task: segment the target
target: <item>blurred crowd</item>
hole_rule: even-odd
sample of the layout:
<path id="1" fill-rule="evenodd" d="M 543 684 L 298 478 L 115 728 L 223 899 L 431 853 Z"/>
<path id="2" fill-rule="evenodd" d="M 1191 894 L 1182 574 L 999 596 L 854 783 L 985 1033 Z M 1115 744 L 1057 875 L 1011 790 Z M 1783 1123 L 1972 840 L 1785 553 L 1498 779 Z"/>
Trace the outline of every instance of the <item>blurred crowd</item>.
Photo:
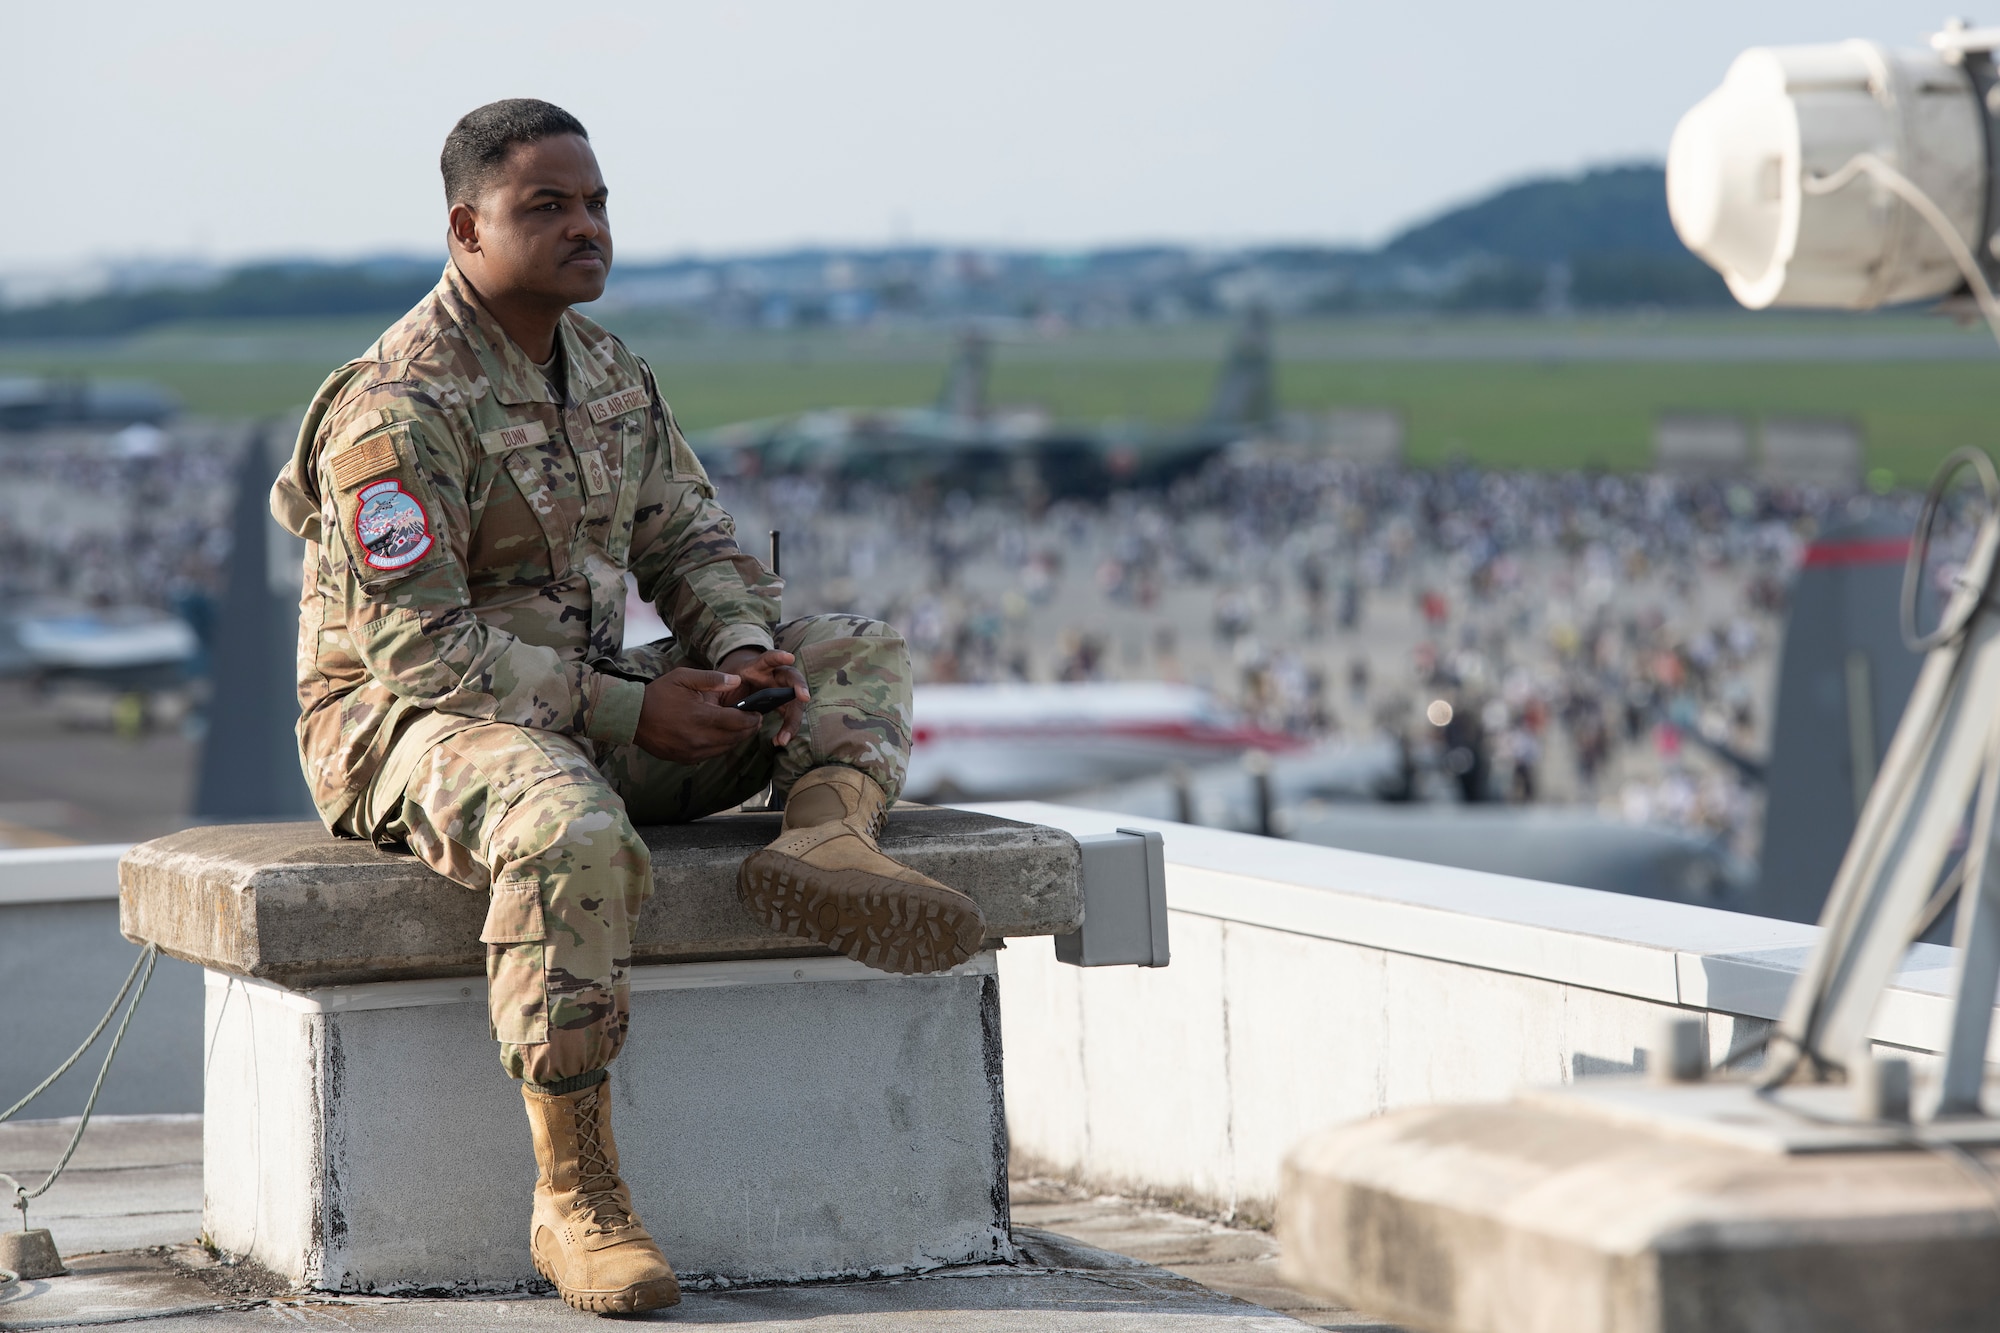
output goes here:
<path id="1" fill-rule="evenodd" d="M 229 544 L 227 517 L 242 433 L 185 428 L 171 434 L 141 425 L 113 435 L 52 432 L 0 436 L 0 610 L 13 613 L 143 606 L 183 614 L 209 603 L 219 591 Z"/>
<path id="2" fill-rule="evenodd" d="M 746 548 L 763 553 L 766 529 L 782 529 L 788 613 L 847 609 L 890 621 L 906 634 L 922 682 L 1169 680 L 1207 685 L 1257 726 L 1315 739 L 1391 737 L 1404 757 L 1402 771 L 1377 793 L 1385 799 L 1593 802 L 1637 820 L 1712 830 L 1743 844 L 1758 821 L 1758 796 L 1741 772 L 1767 746 L 1776 651 L 1787 582 L 1812 535 L 1868 506 L 1908 509 L 1910 501 L 1650 476 L 1505 472 L 1476 469 L 1368 470 L 1330 460 L 1228 455 L 1162 493 L 1039 506 L 952 493 L 934 501 L 793 477 L 723 482 Z M 0 441 L 0 607 L 143 605 L 193 616 L 221 591 L 237 437 L 190 434 L 80 450 L 50 436 Z"/>
<path id="3" fill-rule="evenodd" d="M 1786 587 L 1807 543 L 1829 525 L 1887 509 L 1906 517 L 1912 500 L 1656 476 L 1506 472 L 1469 468 L 1369 471 L 1330 460 L 1227 457 L 1161 495 L 1115 497 L 1103 506 L 1059 503 L 1041 512 L 958 494 L 928 508 L 859 487 L 838 492 L 803 478 L 733 484 L 725 494 L 747 531 L 783 529 L 789 612 L 851 609 L 896 623 L 911 642 L 921 681 L 1184 679 L 1213 688 L 1259 725 L 1315 738 L 1390 735 L 1407 755 L 1402 780 L 1379 793 L 1389 799 L 1593 802 L 1634 819 L 1714 831 L 1751 856 L 1762 798 L 1744 772 L 1766 748 Z"/>

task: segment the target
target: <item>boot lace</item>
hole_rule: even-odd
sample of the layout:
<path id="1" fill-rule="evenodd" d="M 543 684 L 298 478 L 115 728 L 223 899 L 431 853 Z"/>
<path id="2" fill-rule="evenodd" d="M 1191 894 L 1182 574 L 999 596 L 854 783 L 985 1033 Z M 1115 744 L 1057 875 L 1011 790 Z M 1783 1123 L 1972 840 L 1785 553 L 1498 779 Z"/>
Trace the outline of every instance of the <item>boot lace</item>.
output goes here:
<path id="1" fill-rule="evenodd" d="M 576 1123 L 579 1176 L 578 1190 L 580 1209 L 590 1217 L 593 1225 L 585 1234 L 605 1233 L 629 1227 L 633 1220 L 628 1209 L 617 1193 L 620 1181 L 600 1134 L 602 1085 L 577 1107 Z"/>

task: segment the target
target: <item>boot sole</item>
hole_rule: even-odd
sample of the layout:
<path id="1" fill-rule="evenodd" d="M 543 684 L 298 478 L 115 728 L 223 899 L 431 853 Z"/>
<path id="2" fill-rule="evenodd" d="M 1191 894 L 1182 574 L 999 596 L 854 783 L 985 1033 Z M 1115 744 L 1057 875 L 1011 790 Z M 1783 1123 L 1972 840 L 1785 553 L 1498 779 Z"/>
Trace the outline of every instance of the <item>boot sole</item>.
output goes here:
<path id="1" fill-rule="evenodd" d="M 984 942 L 984 921 L 972 900 L 946 890 L 951 896 L 860 871 L 814 869 L 801 860 L 765 849 L 746 857 L 739 872 L 739 888 L 746 905 L 770 929 L 823 943 L 874 969 L 906 975 L 946 971 L 974 957 Z"/>
<path id="2" fill-rule="evenodd" d="M 566 1304 L 580 1311 L 597 1314 L 632 1314 L 676 1305 L 682 1299 L 677 1279 L 672 1277 L 634 1284 L 625 1288 L 601 1291 L 568 1288 L 555 1277 L 537 1254 L 532 1256 L 537 1271 L 555 1286 L 558 1295 Z"/>

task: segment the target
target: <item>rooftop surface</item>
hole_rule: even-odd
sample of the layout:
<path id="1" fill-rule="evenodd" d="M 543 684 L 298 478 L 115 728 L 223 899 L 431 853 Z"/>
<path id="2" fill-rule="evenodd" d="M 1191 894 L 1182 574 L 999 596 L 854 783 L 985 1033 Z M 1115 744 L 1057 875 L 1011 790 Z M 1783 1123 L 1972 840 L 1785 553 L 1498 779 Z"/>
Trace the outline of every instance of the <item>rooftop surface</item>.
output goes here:
<path id="1" fill-rule="evenodd" d="M 1396 1333 L 1392 1327 L 1289 1291 L 1275 1277 L 1277 1245 L 1270 1235 L 1033 1177 L 1015 1181 L 1014 1223 L 1024 1263 L 956 1268 L 916 1277 L 860 1282 L 688 1292 L 679 1306 L 651 1317 L 659 1322 L 818 1333 L 871 1329 L 1091 1333 L 1165 1329 L 1177 1333 L 1259 1333 L 1304 1327 Z M 197 1244 L 201 1226 L 201 1121 L 199 1116 L 97 1117 L 67 1174 L 30 1210 L 30 1224 L 50 1228 L 71 1269 L 70 1275 L 0 1290 L 0 1326 L 9 1330 L 96 1327 L 143 1319 L 164 1332 L 247 1329 L 281 1322 L 376 1330 L 590 1327 L 590 1319 L 546 1295 L 434 1297 L 299 1296 L 257 1271 L 219 1263 Z M 34 1183 L 59 1156 L 75 1126 L 74 1119 L 0 1124 L 0 1169 Z"/>

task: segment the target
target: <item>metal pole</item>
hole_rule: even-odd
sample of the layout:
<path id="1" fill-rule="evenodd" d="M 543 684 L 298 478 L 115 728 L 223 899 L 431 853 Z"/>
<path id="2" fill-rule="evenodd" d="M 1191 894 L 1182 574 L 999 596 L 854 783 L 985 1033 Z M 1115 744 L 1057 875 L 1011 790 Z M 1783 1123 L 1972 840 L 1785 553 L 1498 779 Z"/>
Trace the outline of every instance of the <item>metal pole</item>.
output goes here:
<path id="1" fill-rule="evenodd" d="M 1825 931 L 1791 993 L 1774 1040 L 1776 1056 L 1764 1081 L 1823 1076 L 1858 1050 L 1881 993 L 1903 959 L 1912 925 L 1920 918 L 1985 765 L 1986 733 L 2000 713 L 2000 621 L 1982 605 L 2000 538 L 2000 525 L 1988 518 L 1966 567 L 1977 577 L 1961 584 L 1946 615 L 1961 629 L 1932 647 L 1864 809 L 1820 922 Z"/>
<path id="2" fill-rule="evenodd" d="M 1824 1079 L 1868 1050 L 1868 1024 L 1938 891 L 1938 876 L 1970 805 L 1977 823 L 1963 866 L 1957 985 L 1947 1049 L 1951 1069 L 1940 1105 L 1950 1113 L 1976 1112 L 2000 959 L 2000 912 L 1995 906 L 1994 805 L 2000 798 L 2000 615 L 1996 615 L 1996 558 L 2000 558 L 2000 472 L 1979 449 L 1960 449 L 1946 459 L 1928 489 L 1904 575 L 1900 609 L 1905 640 L 1927 658 L 1868 796 L 1820 921 L 1824 932 L 1793 986 L 1772 1043 L 1774 1056 L 1760 1082 L 1766 1087 L 1801 1078 Z M 1985 495 L 1987 512 L 1937 627 L 1920 634 L 1916 615 L 1931 533 L 1951 481 L 1964 469 L 1973 471 Z"/>
<path id="3" fill-rule="evenodd" d="M 1275 837 L 1275 795 L 1272 782 L 1270 757 L 1266 752 L 1252 749 L 1244 754 L 1243 765 L 1251 778 L 1257 832 L 1264 837 Z"/>
<path id="4" fill-rule="evenodd" d="M 2000 855 L 1995 855 L 1995 802 L 2000 799 L 2000 718 L 1996 718 L 1988 739 L 1987 760 L 1975 808 L 1955 932 L 1957 949 L 1952 1008 L 1937 1116 L 1980 1116 L 1988 1044 L 1996 992 L 2000 984 Z"/>
<path id="5" fill-rule="evenodd" d="M 1175 764 L 1170 771 L 1176 822 L 1191 825 L 1197 824 L 1196 806 L 1190 773 L 1184 764 Z"/>

